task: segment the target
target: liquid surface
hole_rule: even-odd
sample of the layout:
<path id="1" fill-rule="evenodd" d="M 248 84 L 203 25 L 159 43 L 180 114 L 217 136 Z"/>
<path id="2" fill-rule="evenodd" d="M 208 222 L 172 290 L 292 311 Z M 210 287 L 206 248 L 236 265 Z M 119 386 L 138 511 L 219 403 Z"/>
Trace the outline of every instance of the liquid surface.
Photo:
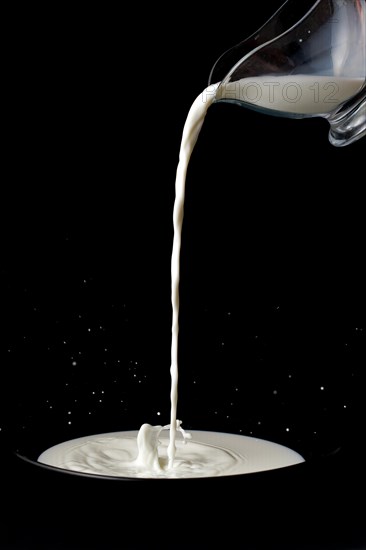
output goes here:
<path id="1" fill-rule="evenodd" d="M 88 436 L 64 442 L 53 447 L 42 453 L 38 460 L 43 464 L 87 474 L 118 477 L 157 478 L 191 478 L 239 475 L 285 467 L 305 462 L 299 454 L 288 448 L 269 441 L 239 435 L 215 432 L 191 431 L 192 439 L 185 441 L 180 439 L 176 441 L 176 454 L 173 466 L 169 468 L 168 450 L 169 438 L 161 436 L 156 455 L 153 451 L 147 464 L 139 462 L 138 437 L 139 432 L 135 431 L 117 432 Z M 159 464 L 157 469 L 157 459 Z"/>
<path id="2" fill-rule="evenodd" d="M 222 99 L 245 102 L 257 107 L 299 115 L 317 115 L 329 113 L 335 109 L 342 103 L 356 94 L 361 88 L 364 83 L 364 79 L 354 79 L 329 76 L 295 75 L 274 76 L 270 75 L 242 79 L 238 81 L 222 84 L 217 91 L 217 100 Z"/>

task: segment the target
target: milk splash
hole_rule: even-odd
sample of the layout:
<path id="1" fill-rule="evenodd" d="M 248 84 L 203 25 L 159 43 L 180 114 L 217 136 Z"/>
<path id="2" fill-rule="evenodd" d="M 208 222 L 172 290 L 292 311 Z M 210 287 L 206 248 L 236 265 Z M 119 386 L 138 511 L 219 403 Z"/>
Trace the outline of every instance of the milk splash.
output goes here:
<path id="1" fill-rule="evenodd" d="M 145 470 L 161 473 L 168 468 L 172 468 L 171 457 L 168 452 L 169 463 L 165 457 L 159 456 L 158 450 L 160 443 L 159 437 L 162 431 L 167 430 L 171 430 L 171 425 L 161 426 L 160 425 L 152 426 L 149 424 L 143 424 L 140 429 L 137 436 L 137 442 L 138 454 L 136 460 L 134 461 L 137 467 L 141 467 Z M 174 434 L 178 431 L 182 433 L 184 443 L 189 439 L 191 439 L 191 434 L 184 431 L 180 421 L 176 421 L 176 428 Z"/>

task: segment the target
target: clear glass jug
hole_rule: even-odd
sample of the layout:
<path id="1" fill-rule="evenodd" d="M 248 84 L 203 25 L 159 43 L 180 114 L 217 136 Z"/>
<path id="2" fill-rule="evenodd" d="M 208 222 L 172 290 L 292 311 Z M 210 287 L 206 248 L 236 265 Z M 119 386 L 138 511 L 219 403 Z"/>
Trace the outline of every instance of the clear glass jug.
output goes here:
<path id="1" fill-rule="evenodd" d="M 223 54 L 214 65 L 209 78 L 209 84 L 220 83 L 216 93 L 215 101 L 231 102 L 268 114 L 293 118 L 303 118 L 319 116 L 327 119 L 330 125 L 329 140 L 333 146 L 345 146 L 366 135 L 366 0 L 287 0 L 261 28 L 245 40 Z"/>

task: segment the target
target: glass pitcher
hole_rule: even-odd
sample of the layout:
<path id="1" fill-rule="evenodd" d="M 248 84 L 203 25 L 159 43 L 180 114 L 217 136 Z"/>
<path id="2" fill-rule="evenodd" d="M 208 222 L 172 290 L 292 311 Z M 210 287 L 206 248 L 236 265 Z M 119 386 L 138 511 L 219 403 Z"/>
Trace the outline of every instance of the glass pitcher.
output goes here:
<path id="1" fill-rule="evenodd" d="M 330 123 L 329 140 L 332 145 L 340 147 L 351 143 L 366 135 L 366 0 L 287 0 L 261 28 L 245 40 L 227 51 L 216 61 L 209 78 L 209 84 L 218 84 L 214 102 L 230 102 L 268 114 L 292 118 L 324 117 Z"/>

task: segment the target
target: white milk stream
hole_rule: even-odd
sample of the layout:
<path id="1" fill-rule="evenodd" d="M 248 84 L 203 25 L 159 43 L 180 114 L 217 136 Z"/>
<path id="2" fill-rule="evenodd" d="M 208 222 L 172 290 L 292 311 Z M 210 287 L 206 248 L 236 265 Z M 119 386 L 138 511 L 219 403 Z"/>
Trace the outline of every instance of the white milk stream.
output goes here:
<path id="1" fill-rule="evenodd" d="M 185 186 L 188 164 L 209 107 L 213 102 L 218 88 L 217 98 L 241 99 L 265 107 L 284 112 L 315 114 L 328 112 L 352 95 L 361 87 L 363 81 L 355 80 L 336 79 L 329 77 L 306 77 L 287 77 L 246 79 L 226 86 L 211 85 L 199 95 L 191 106 L 184 126 L 177 169 L 175 189 L 176 193 L 173 214 L 174 233 L 171 263 L 172 332 L 171 351 L 171 407 L 170 424 L 166 426 L 142 425 L 141 430 L 92 435 L 60 443 L 43 452 L 38 459 L 39 463 L 83 473 L 109 476 L 151 478 L 209 477 L 242 474 L 280 468 L 303 462 L 303 457 L 287 447 L 268 441 L 234 434 L 199 431 L 184 432 L 177 417 L 178 377 L 179 292 L 181 235 L 184 210 Z M 169 437 L 162 434 L 169 429 Z"/>

